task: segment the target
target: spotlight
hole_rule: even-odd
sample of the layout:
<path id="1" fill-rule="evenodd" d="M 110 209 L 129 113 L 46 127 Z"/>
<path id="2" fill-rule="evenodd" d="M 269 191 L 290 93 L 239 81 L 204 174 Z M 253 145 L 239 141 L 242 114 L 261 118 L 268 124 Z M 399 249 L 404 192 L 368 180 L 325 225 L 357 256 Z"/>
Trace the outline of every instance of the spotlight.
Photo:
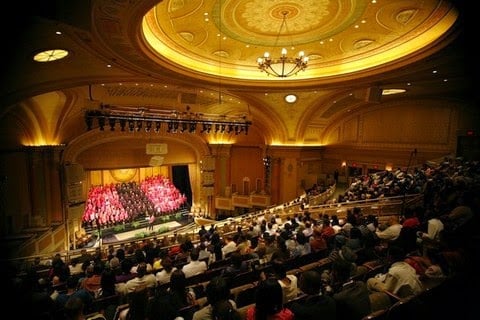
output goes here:
<path id="1" fill-rule="evenodd" d="M 141 120 L 137 120 L 136 123 L 136 130 L 137 132 L 141 130 L 143 124 Z"/>
<path id="2" fill-rule="evenodd" d="M 146 121 L 145 131 L 148 132 L 150 132 L 152 127 L 152 121 Z"/>
<path id="3" fill-rule="evenodd" d="M 119 120 L 121 131 L 124 132 L 125 130 L 126 125 L 126 121 L 125 119 L 121 119 Z"/>
<path id="4" fill-rule="evenodd" d="M 167 132 L 172 133 L 177 133 L 179 125 L 179 123 L 175 121 L 176 122 L 170 122 L 168 123 L 168 127 Z"/>
<path id="5" fill-rule="evenodd" d="M 116 120 L 113 118 L 109 118 L 108 123 L 109 121 L 110 131 L 114 131 L 115 130 L 115 126 Z"/>
<path id="6" fill-rule="evenodd" d="M 101 131 L 104 131 L 105 121 L 105 117 L 101 116 L 103 117 L 99 117 L 98 120 L 99 127 Z"/>
<path id="7" fill-rule="evenodd" d="M 189 133 L 194 133 L 196 130 L 196 124 L 197 126 L 196 122 L 190 122 L 189 127 L 190 127 L 189 129 Z"/>
<path id="8" fill-rule="evenodd" d="M 248 128 L 252 123 L 246 120 L 245 116 L 241 118 L 237 117 L 228 117 L 224 115 L 205 115 L 200 113 L 192 114 L 179 113 L 170 111 L 166 114 L 161 111 L 154 111 L 147 109 L 141 109 L 138 114 L 130 110 L 123 110 L 120 108 L 113 108 L 109 105 L 99 110 L 87 110 L 85 114 L 85 122 L 88 130 L 91 130 L 97 123 L 100 130 L 104 131 L 107 124 L 111 131 L 115 131 L 116 124 L 119 123 L 121 131 L 138 132 L 143 129 L 147 132 L 155 131 L 157 134 L 160 131 L 162 122 L 166 123 L 168 133 L 186 132 L 195 134 L 197 125 L 201 124 L 202 128 L 201 133 L 211 133 L 212 129 L 216 133 L 233 133 L 238 134 L 244 131 L 247 135 Z"/>
<path id="9" fill-rule="evenodd" d="M 157 122 L 155 124 L 155 128 L 154 130 L 157 134 L 160 130 L 161 126 L 161 122 Z"/>
<path id="10" fill-rule="evenodd" d="M 92 129 L 93 121 L 93 119 L 91 117 L 87 116 L 86 115 L 85 119 L 87 127 L 87 129 L 88 131 Z"/>

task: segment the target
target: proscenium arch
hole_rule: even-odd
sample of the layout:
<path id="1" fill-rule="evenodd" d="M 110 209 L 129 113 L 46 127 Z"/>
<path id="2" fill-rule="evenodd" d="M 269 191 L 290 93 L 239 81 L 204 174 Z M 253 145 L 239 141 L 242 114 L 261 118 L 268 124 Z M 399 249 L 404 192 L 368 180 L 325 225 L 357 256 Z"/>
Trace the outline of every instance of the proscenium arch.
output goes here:
<path id="1" fill-rule="evenodd" d="M 201 170 L 198 164 L 200 160 L 207 156 L 211 156 L 211 151 L 209 146 L 199 135 L 194 135 L 182 133 L 178 134 L 172 133 L 165 133 L 158 136 L 164 142 L 168 142 L 182 144 L 192 149 L 196 157 L 195 162 L 188 165 L 191 171 L 190 173 L 192 186 L 192 203 L 196 203 L 202 200 L 202 196 L 200 183 L 201 179 Z M 91 148 L 99 145 L 111 142 L 117 142 L 123 140 L 128 140 L 133 138 L 132 133 L 128 132 L 117 132 L 91 130 L 77 139 L 66 147 L 63 153 L 61 162 L 63 165 L 76 162 L 78 155 Z M 148 139 L 149 133 L 144 132 L 135 134 L 135 138 L 141 137 L 146 143 L 154 141 Z"/>
<path id="2" fill-rule="evenodd" d="M 62 163 L 76 163 L 76 160 L 79 154 L 93 147 L 101 144 L 123 140 L 127 140 L 132 138 L 132 134 L 128 132 L 120 132 L 116 131 L 112 132 L 107 130 L 103 131 L 98 131 L 94 129 L 80 136 L 65 148 L 62 159 Z M 199 159 L 212 154 L 208 144 L 200 136 L 196 135 L 181 133 L 165 133 L 157 137 L 167 141 L 171 141 L 184 144 L 192 148 L 196 155 L 197 159 Z M 145 143 L 152 142 L 148 137 L 153 133 L 142 133 L 142 138 L 145 138 Z M 135 136 L 137 139 L 139 135 L 137 132 Z"/>

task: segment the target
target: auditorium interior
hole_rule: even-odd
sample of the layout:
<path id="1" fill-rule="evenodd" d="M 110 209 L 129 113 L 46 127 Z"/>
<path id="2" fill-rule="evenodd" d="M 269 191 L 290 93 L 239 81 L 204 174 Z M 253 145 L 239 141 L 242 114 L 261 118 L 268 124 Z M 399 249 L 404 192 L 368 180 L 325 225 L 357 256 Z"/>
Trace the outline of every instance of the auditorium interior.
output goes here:
<path id="1" fill-rule="evenodd" d="M 84 221 L 92 187 L 143 183 L 155 176 L 167 179 L 180 191 L 181 205 L 165 209 L 169 216 L 155 221 L 198 227 L 250 215 L 288 210 L 288 215 L 303 208 L 305 194 L 318 187 L 323 195 L 310 206 L 332 203 L 358 176 L 386 172 L 410 172 L 427 164 L 434 166 L 447 161 L 480 161 L 480 116 L 475 78 L 478 65 L 468 44 L 472 37 L 466 27 L 472 11 L 462 0 L 354 0 L 350 1 L 334 0 L 214 0 L 192 1 L 164 0 L 123 1 L 113 0 L 46 0 L 25 4 L 13 3 L 12 18 L 2 27 L 13 32 L 2 60 L 2 84 L 0 91 L 0 236 L 9 261 L 31 261 L 36 257 L 78 254 L 84 245 L 98 246 L 107 241 L 107 231 L 121 233 L 118 228 L 99 225 L 99 221 Z M 401 210 L 408 198 L 404 194 L 394 208 L 360 201 L 355 203 L 376 214 Z M 145 231 L 148 218 L 146 213 L 135 226 Z M 156 223 L 155 230 L 180 231 Z M 123 231 L 138 234 L 135 227 Z"/>

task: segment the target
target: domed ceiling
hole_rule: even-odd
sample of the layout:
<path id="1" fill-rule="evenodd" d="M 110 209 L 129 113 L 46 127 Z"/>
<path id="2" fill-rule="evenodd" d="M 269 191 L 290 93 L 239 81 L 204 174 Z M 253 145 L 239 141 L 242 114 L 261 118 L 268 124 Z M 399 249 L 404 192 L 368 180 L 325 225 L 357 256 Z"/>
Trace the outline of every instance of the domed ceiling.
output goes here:
<path id="1" fill-rule="evenodd" d="M 230 0 L 218 1 L 212 0 L 198 1 L 164 0 L 146 14 L 142 28 L 148 48 L 161 60 L 167 59 L 180 68 L 185 68 L 209 75 L 219 75 L 240 80 L 281 81 L 286 79 L 267 75 L 259 70 L 256 61 L 265 51 L 270 52 L 272 58 L 279 57 L 282 48 L 287 48 L 289 56 L 294 56 L 303 50 L 309 61 L 307 69 L 296 74 L 295 80 L 315 79 L 315 80 L 347 77 L 354 73 L 368 73 L 385 72 L 385 68 L 398 64 L 423 51 L 442 37 L 453 26 L 458 14 L 448 2 L 432 0 L 427 1 L 317 0 Z"/>
<path id="2" fill-rule="evenodd" d="M 327 137 L 339 120 L 371 105 L 398 99 L 434 97 L 461 98 L 469 91 L 470 78 L 462 40 L 464 10 L 457 1 L 433 0 L 231 0 L 162 0 L 127 1 L 123 0 L 68 1 L 61 4 L 57 1 L 34 2 L 29 8 L 30 17 L 19 8 L 24 16 L 10 23 L 9 28 L 17 31 L 3 64 L 5 80 L 0 90 L 3 145 L 69 144 L 73 141 L 82 146 L 99 142 L 85 131 L 84 110 L 105 105 L 124 107 L 130 110 L 162 110 L 248 118 L 252 123 L 248 136 L 213 137 L 199 135 L 198 139 L 210 143 L 242 143 L 252 145 L 325 145 L 329 143 Z M 284 78 L 272 76 L 258 68 L 257 59 L 267 51 L 277 59 L 283 47 L 292 58 L 302 50 L 309 59 L 307 68 L 296 75 Z M 36 63 L 31 58 L 34 54 L 49 48 L 61 48 L 71 52 L 66 58 L 52 63 Z M 403 94 L 386 96 L 381 94 L 392 89 L 402 89 Z M 287 95 L 295 95 L 298 99 L 294 102 L 285 99 Z M 121 134 L 112 131 L 112 141 Z M 9 139 L 17 136 L 22 137 L 20 142 Z"/>

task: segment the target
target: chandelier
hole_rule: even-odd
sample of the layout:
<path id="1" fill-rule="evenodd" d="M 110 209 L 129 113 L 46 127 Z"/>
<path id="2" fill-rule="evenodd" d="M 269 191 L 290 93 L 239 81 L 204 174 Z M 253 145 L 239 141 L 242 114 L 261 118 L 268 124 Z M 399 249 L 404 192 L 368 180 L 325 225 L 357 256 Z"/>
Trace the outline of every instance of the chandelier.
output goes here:
<path id="1" fill-rule="evenodd" d="M 282 48 L 280 57 L 276 58 L 271 58 L 269 52 L 265 52 L 263 56 L 257 59 L 258 67 L 261 71 L 273 76 L 277 77 L 284 78 L 295 75 L 300 71 L 304 71 L 306 69 L 308 62 L 308 58 L 303 51 L 300 51 L 297 57 L 287 57 L 287 48 Z M 275 41 L 275 47 L 277 46 L 279 38 L 284 27 L 288 34 L 288 30 L 286 20 L 288 12 L 284 11 L 281 25 Z"/>

